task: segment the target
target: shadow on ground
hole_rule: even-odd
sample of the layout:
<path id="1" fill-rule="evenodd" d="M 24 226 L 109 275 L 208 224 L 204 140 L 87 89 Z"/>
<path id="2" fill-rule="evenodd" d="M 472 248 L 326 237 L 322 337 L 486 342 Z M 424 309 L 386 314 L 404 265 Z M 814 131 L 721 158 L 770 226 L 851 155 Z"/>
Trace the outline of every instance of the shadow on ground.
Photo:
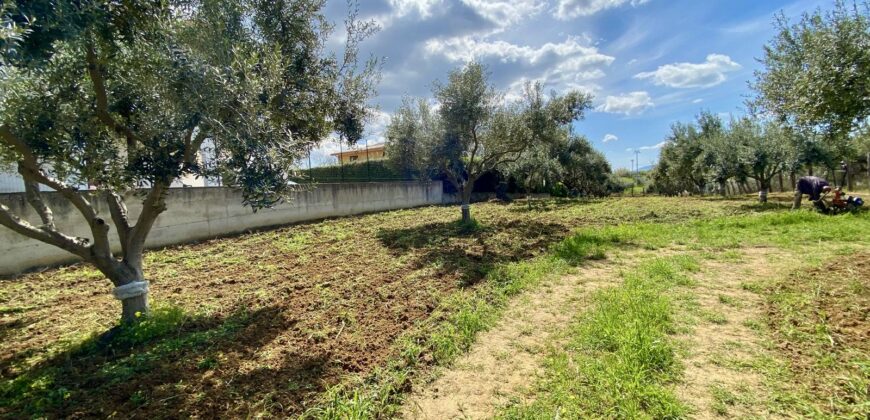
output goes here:
<path id="1" fill-rule="evenodd" d="M 241 399 L 252 403 L 293 405 L 327 388 L 341 372 L 340 362 L 329 353 L 313 348 L 291 348 L 271 358 L 272 363 L 259 365 L 253 362 L 260 358 L 257 352 L 296 323 L 276 307 L 265 307 L 251 312 L 240 309 L 228 318 L 186 317 L 179 314 L 168 316 L 158 312 L 141 326 L 121 333 L 106 344 L 95 336 L 34 366 L 0 387 L 0 416 L 13 418 L 36 417 L 62 418 L 71 417 L 105 417 L 124 413 L 125 417 L 171 418 L 192 416 L 216 418 L 226 414 L 231 401 L 235 407 Z M 252 412 L 232 414 L 244 416 L 275 409 L 252 404 L 247 407 Z M 302 409 L 288 406 L 291 412 Z M 11 361 L 6 361 L 4 369 L 8 369 Z"/>
<path id="2" fill-rule="evenodd" d="M 414 260 L 413 265 L 418 268 L 433 267 L 439 276 L 453 274 L 463 286 L 471 286 L 482 280 L 495 266 L 503 263 L 523 260 L 543 253 L 552 244 L 564 238 L 569 232 L 560 224 L 528 221 L 488 221 L 470 228 L 458 222 L 448 222 L 432 223 L 411 228 L 397 229 L 382 229 L 377 232 L 378 240 L 396 256 L 413 256 Z M 523 238 L 522 241 L 505 241 L 505 236 Z"/>

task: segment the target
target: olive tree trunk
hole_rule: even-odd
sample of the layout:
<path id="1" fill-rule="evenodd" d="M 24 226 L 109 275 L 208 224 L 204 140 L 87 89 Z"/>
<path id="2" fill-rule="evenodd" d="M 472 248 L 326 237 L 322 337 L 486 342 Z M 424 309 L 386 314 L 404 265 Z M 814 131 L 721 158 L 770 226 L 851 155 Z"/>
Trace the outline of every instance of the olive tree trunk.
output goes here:
<path id="1" fill-rule="evenodd" d="M 471 197 L 473 189 L 474 188 L 469 185 L 473 185 L 473 183 L 469 183 L 462 189 L 461 200 L 461 219 L 463 223 L 467 223 L 471 221 Z"/>
<path id="2" fill-rule="evenodd" d="M 29 148 L 21 146 L 16 148 L 22 156 L 18 168 L 24 182 L 26 199 L 41 220 L 41 225 L 35 225 L 16 214 L 7 206 L 0 204 L 0 224 L 22 235 L 65 250 L 94 265 L 115 287 L 111 293 L 122 303 L 121 322 L 134 322 L 148 311 L 148 284 L 143 275 L 142 265 L 145 241 L 157 218 L 166 209 L 165 198 L 169 181 L 155 183 L 145 197 L 142 210 L 135 224 L 131 224 L 124 201 L 120 194 L 107 190 L 95 192 L 80 192 L 75 188 L 48 176 L 39 166 Z M 55 190 L 79 212 L 90 229 L 91 238 L 74 237 L 61 232 L 55 223 L 52 210 L 43 199 L 39 185 L 45 185 Z M 96 210 L 91 200 L 104 198 L 108 205 L 122 251 L 117 255 L 113 252 L 109 235 L 110 225 Z M 6 134 L 4 140 L 16 147 L 15 138 L 0 130 L 0 135 Z"/>
<path id="3" fill-rule="evenodd" d="M 757 180 L 759 188 L 758 199 L 760 203 L 768 203 L 768 194 L 770 189 L 771 183 L 771 179 L 761 179 Z"/>

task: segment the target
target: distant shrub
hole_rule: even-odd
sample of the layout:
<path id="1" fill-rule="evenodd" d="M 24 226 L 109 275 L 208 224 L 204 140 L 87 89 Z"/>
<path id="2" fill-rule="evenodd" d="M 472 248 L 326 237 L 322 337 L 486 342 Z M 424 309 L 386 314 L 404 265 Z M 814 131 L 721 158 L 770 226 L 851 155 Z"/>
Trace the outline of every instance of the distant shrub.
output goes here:
<path id="1" fill-rule="evenodd" d="M 556 197 L 564 198 L 569 196 L 569 192 L 568 188 L 561 182 L 557 182 L 552 188 L 550 192 L 551 196 Z"/>
<path id="2" fill-rule="evenodd" d="M 408 176 L 403 175 L 400 171 L 389 165 L 387 161 L 380 160 L 378 161 L 372 161 L 347 164 L 318 167 L 300 171 L 300 176 L 296 181 L 310 181 L 322 183 L 341 182 L 391 181 L 410 180 Z"/>

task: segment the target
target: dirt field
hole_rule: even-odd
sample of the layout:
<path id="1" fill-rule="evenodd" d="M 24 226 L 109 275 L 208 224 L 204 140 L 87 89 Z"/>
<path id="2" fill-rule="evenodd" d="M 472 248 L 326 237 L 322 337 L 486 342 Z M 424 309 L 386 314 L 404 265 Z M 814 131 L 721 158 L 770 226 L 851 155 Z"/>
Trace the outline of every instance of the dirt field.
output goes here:
<path id="1" fill-rule="evenodd" d="M 634 221 L 673 221 L 755 211 L 750 201 L 685 199 L 675 206 L 670 199 L 650 197 L 587 201 L 551 201 L 536 203 L 530 211 L 525 204 L 482 203 L 472 209 L 483 230 L 466 235 L 455 223 L 459 210 L 451 207 L 434 207 L 338 219 L 149 252 L 145 272 L 152 285 L 152 305 L 158 309 L 150 336 L 129 339 L 129 344 L 97 349 L 92 337 L 109 329 L 118 317 L 119 306 L 109 295 L 109 283 L 90 267 L 76 266 L 47 270 L 0 282 L 0 373 L 3 379 L 1 413 L 38 414 L 79 417 L 129 412 L 138 417 L 177 415 L 215 416 L 220 415 L 299 414 L 330 386 L 351 375 L 367 373 L 390 357 L 396 337 L 427 319 L 445 298 L 458 290 L 473 288 L 494 265 L 534 257 L 579 226 Z"/>

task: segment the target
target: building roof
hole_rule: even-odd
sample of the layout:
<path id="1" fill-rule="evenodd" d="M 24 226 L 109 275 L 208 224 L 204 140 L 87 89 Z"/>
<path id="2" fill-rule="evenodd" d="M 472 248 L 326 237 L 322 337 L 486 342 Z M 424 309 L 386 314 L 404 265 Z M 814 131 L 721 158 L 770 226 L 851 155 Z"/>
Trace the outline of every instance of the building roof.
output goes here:
<path id="1" fill-rule="evenodd" d="M 341 152 L 336 152 L 329 154 L 332 156 L 349 155 L 347 154 L 354 155 L 364 153 L 366 149 L 370 152 L 381 151 L 385 149 L 385 143 L 382 142 L 378 143 L 369 144 L 367 149 L 365 145 L 357 145 Z"/>

